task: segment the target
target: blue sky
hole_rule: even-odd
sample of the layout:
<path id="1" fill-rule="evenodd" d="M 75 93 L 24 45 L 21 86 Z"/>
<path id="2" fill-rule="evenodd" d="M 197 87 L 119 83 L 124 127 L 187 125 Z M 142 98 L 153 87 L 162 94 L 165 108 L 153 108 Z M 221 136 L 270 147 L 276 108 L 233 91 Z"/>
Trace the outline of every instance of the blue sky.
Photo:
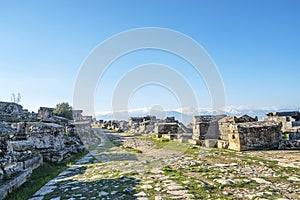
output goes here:
<path id="1" fill-rule="evenodd" d="M 247 105 L 255 107 L 274 106 L 299 106 L 300 102 L 299 84 L 300 64 L 300 1 L 294 0 L 287 0 L 241 1 L 237 0 L 181 1 L 171 0 L 159 1 L 153 0 L 145 1 L 113 1 L 72 1 L 0 1 L 0 100 L 8 102 L 12 93 L 21 93 L 23 106 L 32 110 L 37 110 L 39 106 L 55 106 L 57 102 L 65 101 L 72 102 L 73 87 L 81 65 L 90 52 L 100 43 L 115 34 L 129 29 L 145 27 L 160 27 L 172 29 L 186 34 L 202 45 L 215 62 L 222 77 L 226 93 L 226 105 Z M 172 67 L 188 80 L 196 94 L 201 106 L 206 107 L 211 105 L 211 100 L 202 77 L 197 74 L 190 65 L 180 58 L 165 52 L 150 50 L 134 52 L 121 58 L 112 65 L 103 76 L 95 95 L 95 105 L 96 111 L 105 111 L 110 110 L 112 92 L 119 79 L 128 71 L 141 64 L 152 62 L 165 64 Z M 130 108 L 159 105 L 167 109 L 174 109 L 178 107 L 178 101 L 169 91 L 156 85 L 151 85 L 142 88 L 135 92 L 129 102 Z"/>

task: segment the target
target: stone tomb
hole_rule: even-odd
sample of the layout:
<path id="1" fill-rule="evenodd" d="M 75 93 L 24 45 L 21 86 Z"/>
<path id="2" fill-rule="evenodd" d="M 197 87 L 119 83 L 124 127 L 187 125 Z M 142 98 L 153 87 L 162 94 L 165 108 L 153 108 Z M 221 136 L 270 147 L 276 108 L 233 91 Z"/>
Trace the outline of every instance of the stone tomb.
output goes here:
<path id="1" fill-rule="evenodd" d="M 228 133 L 229 145 L 229 149 L 233 150 L 242 151 L 246 150 L 269 149 L 278 149 L 281 138 L 281 123 L 271 122 L 246 122 L 248 123 L 230 124 L 230 132 Z"/>

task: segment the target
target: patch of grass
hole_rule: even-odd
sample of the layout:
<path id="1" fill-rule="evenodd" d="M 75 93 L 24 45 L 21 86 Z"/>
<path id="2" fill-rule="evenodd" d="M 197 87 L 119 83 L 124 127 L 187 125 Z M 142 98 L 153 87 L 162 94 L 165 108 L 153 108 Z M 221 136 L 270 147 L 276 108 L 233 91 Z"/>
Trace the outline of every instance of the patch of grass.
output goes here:
<path id="1" fill-rule="evenodd" d="M 131 147 L 129 147 L 121 146 L 122 149 L 124 149 L 129 152 L 133 154 L 140 154 L 143 152 L 141 150 L 135 149 Z"/>
<path id="2" fill-rule="evenodd" d="M 186 151 L 185 153 L 187 154 L 198 155 L 200 150 L 201 150 L 201 147 L 199 146 L 190 146 Z"/>
<path id="3" fill-rule="evenodd" d="M 38 168 L 34 170 L 27 182 L 26 182 L 20 187 L 8 195 L 6 199 L 9 200 L 23 200 L 28 199 L 38 190 L 44 185 L 52 179 L 56 177 L 60 173 L 66 169 L 73 164 L 87 153 L 87 151 L 84 151 L 84 152 L 74 155 L 58 164 L 56 163 L 45 162 Z"/>
<path id="4" fill-rule="evenodd" d="M 178 180 L 183 177 L 181 176 L 183 175 L 181 170 L 175 170 L 168 166 L 165 166 L 163 169 L 164 173 L 167 175 L 174 176 L 178 178 Z"/>
<path id="5" fill-rule="evenodd" d="M 209 172 L 209 169 L 205 168 L 202 168 L 198 166 L 196 167 L 192 167 L 188 169 L 189 171 L 193 172 L 197 172 L 204 173 Z"/>
<path id="6" fill-rule="evenodd" d="M 189 147 L 190 145 L 189 144 L 174 142 L 169 142 L 168 144 L 163 147 L 169 150 L 182 151 L 186 151 Z"/>

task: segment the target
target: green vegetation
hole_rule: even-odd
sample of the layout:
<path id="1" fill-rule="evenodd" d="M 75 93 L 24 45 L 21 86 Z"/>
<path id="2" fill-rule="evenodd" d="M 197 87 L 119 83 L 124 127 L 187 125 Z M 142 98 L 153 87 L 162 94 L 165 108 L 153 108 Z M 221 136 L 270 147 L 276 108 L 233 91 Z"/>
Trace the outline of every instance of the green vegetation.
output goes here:
<path id="1" fill-rule="evenodd" d="M 25 183 L 19 188 L 8 195 L 7 200 L 25 200 L 29 198 L 38 190 L 44 185 L 52 179 L 56 177 L 60 173 L 66 169 L 73 164 L 87 153 L 85 150 L 84 152 L 74 155 L 64 161 L 60 163 L 59 164 L 55 163 L 44 162 L 39 168 L 35 169 L 30 177 L 26 183 Z"/>
<path id="2" fill-rule="evenodd" d="M 124 149 L 130 153 L 135 154 L 140 154 L 143 152 L 141 150 L 135 149 L 131 147 L 127 147 L 121 146 L 122 149 Z"/>
<path id="3" fill-rule="evenodd" d="M 57 104 L 55 109 L 53 111 L 54 114 L 58 116 L 64 117 L 68 119 L 73 119 L 72 107 L 66 102 L 61 103 Z"/>
<path id="4" fill-rule="evenodd" d="M 289 140 L 289 134 L 282 134 L 282 139 L 285 140 Z"/>
<path id="5" fill-rule="evenodd" d="M 167 150 L 183 151 L 187 151 L 190 147 L 190 145 L 185 143 L 180 143 L 176 141 L 172 141 L 166 138 L 157 138 L 145 136 L 137 136 L 137 138 L 146 138 L 150 140 L 155 143 L 156 148 L 161 149 L 159 148 L 169 149 Z"/>

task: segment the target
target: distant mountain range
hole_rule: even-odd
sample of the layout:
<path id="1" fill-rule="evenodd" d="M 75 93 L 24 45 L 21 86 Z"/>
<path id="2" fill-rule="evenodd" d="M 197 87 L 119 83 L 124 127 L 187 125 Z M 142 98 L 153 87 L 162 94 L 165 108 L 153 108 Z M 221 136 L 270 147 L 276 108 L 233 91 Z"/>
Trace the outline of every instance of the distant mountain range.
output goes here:
<path id="1" fill-rule="evenodd" d="M 209 108 L 201 108 L 197 109 L 193 108 L 177 109 L 164 111 L 158 110 L 154 110 L 150 108 L 137 108 L 139 109 L 134 109 L 127 111 L 129 112 L 122 111 L 114 113 L 110 112 L 100 112 L 95 115 L 97 119 L 109 120 L 113 119 L 120 120 L 128 120 L 128 115 L 131 117 L 141 117 L 149 115 L 154 115 L 160 119 L 166 117 L 174 117 L 178 120 L 187 125 L 192 121 L 192 117 L 198 115 L 213 115 L 218 113 Z M 273 107 L 253 108 L 245 106 L 227 106 L 222 114 L 230 116 L 240 116 L 246 114 L 253 117 L 257 116 L 261 120 L 265 118 L 267 113 L 271 112 L 292 111 L 299 111 L 300 107 Z"/>

